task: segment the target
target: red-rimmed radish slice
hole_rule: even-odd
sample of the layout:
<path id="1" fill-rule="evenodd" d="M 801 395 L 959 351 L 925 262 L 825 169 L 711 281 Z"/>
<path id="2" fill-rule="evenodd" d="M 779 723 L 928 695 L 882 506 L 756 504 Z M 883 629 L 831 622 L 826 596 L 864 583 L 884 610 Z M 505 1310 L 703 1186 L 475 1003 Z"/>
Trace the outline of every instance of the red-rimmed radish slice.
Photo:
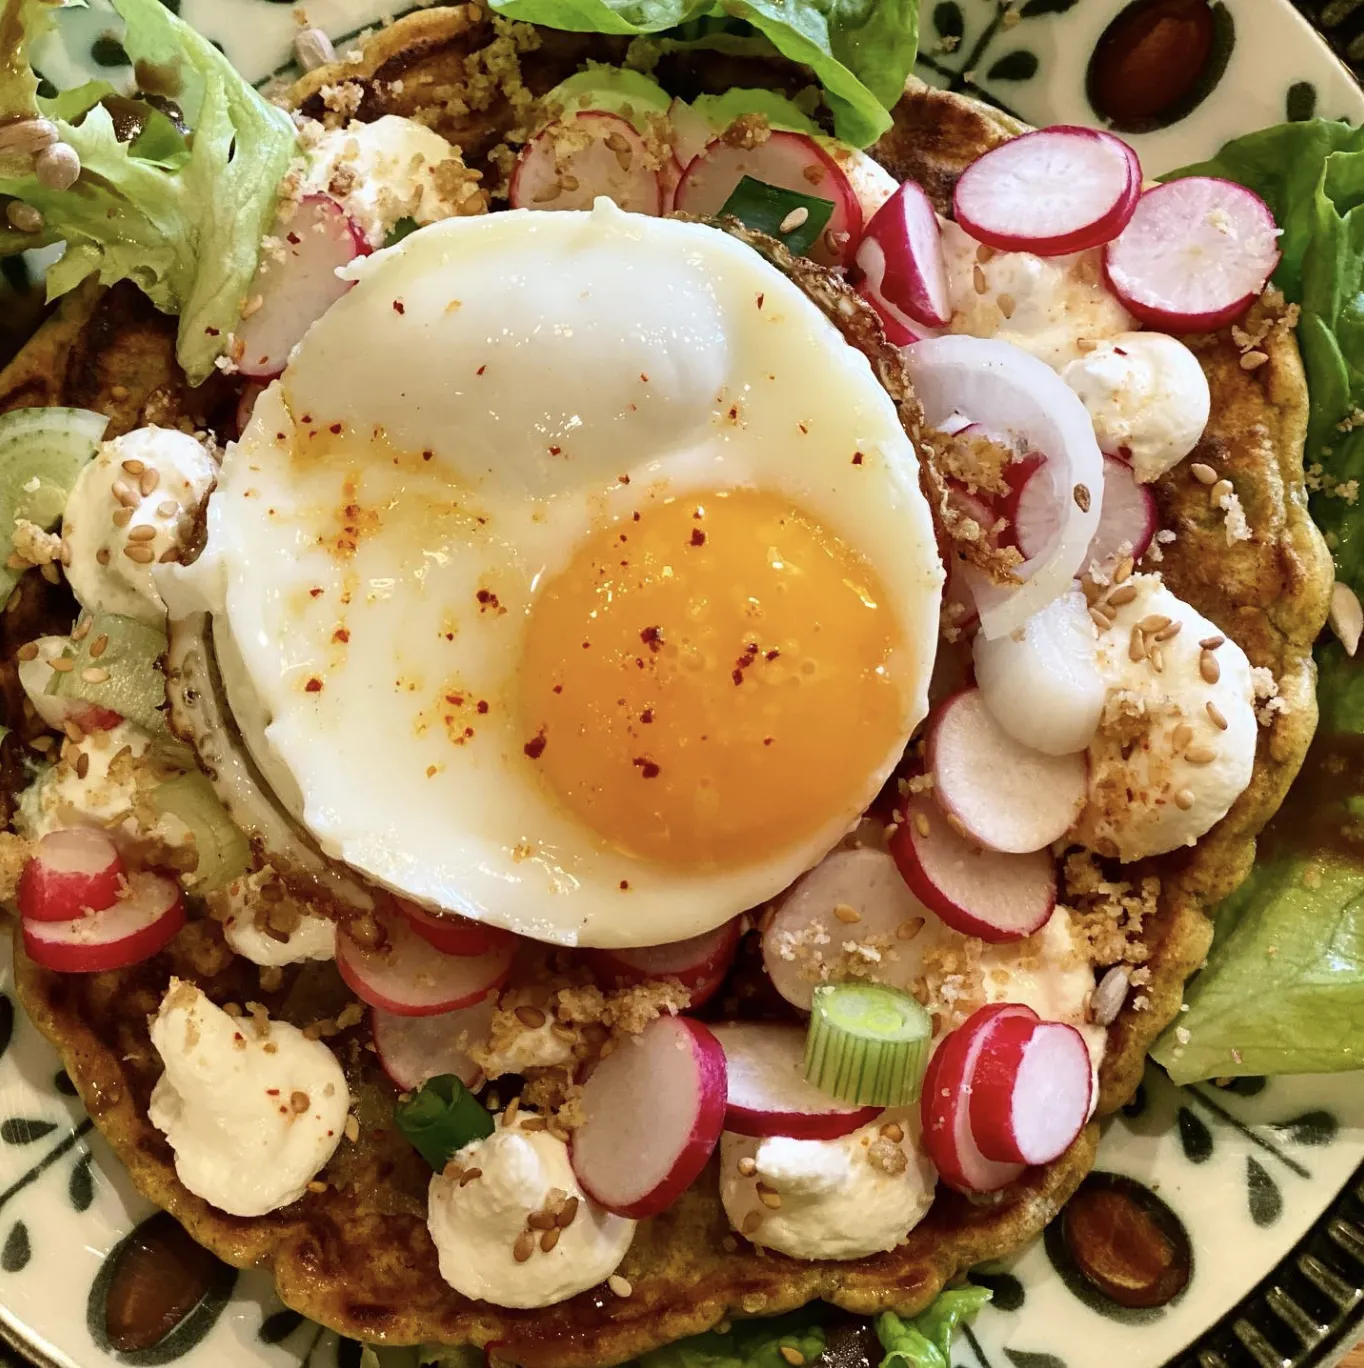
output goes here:
<path id="1" fill-rule="evenodd" d="M 1087 749 L 1098 729 L 1108 689 L 1098 664 L 1098 633 L 1083 593 L 1073 589 L 1055 599 L 1011 635 L 990 640 L 978 635 L 972 647 L 976 679 L 992 717 L 1019 743 L 1050 755 L 1068 755 Z"/>
<path id="2" fill-rule="evenodd" d="M 970 1122 L 971 1082 L 978 1060 L 992 1030 L 1000 1021 L 1018 1017 L 1030 1022 L 1038 1019 L 1030 1008 L 1017 1004 L 994 1004 L 982 1008 L 943 1039 L 930 1062 L 924 1080 L 921 1101 L 924 1146 L 944 1183 L 963 1193 L 985 1193 L 999 1190 L 1023 1174 L 1024 1164 L 991 1161 L 980 1152 L 972 1136 Z"/>
<path id="3" fill-rule="evenodd" d="M 541 130 L 521 151 L 510 182 L 509 197 L 512 207 L 533 210 L 589 210 L 597 196 L 607 196 L 625 211 L 656 216 L 664 211 L 663 186 L 655 159 L 637 131 L 624 117 L 601 111 L 586 111 Z"/>
<path id="4" fill-rule="evenodd" d="M 583 1086 L 580 1101 L 583 1122 L 571 1133 L 570 1156 L 574 1172 L 586 1194 L 614 1214 L 643 1220 L 666 1209 L 700 1174 L 723 1131 L 726 1100 L 725 1051 L 707 1026 L 687 1017 L 659 1017 L 599 1063 Z"/>
<path id="5" fill-rule="evenodd" d="M 1103 493 L 1099 522 L 1084 558 L 1082 570 L 1096 564 L 1102 566 L 1126 554 L 1139 561 L 1149 547 L 1158 526 L 1158 509 L 1150 489 L 1138 483 L 1130 465 L 1117 457 L 1105 455 Z M 1044 459 L 1037 461 L 1005 508 L 1016 544 L 1026 559 L 1042 554 L 1058 533 L 1059 517 L 1051 479 Z"/>
<path id="6" fill-rule="evenodd" d="M 511 944 L 515 939 L 512 933 L 456 914 L 435 914 L 403 898 L 394 897 L 394 904 L 413 930 L 425 941 L 443 954 L 458 956 L 481 956 L 501 949 Z"/>
<path id="7" fill-rule="evenodd" d="M 969 837 L 990 850 L 1021 855 L 1042 849 L 1068 832 L 1085 804 L 1087 785 L 1087 762 L 1084 753 L 1052 757 L 1015 741 L 995 720 L 978 688 L 962 692 L 945 701 L 928 720 L 926 765 L 934 780 L 932 792 L 944 811 L 959 822 Z"/>
<path id="8" fill-rule="evenodd" d="M 338 279 L 336 272 L 358 256 L 368 255 L 371 250 L 362 230 L 336 201 L 325 195 L 304 196 L 289 219 L 276 225 L 282 259 L 263 249 L 256 275 L 247 291 L 249 313 L 238 326 L 236 336 L 242 351 L 235 368 L 246 376 L 269 380 L 282 372 L 292 350 L 311 325 L 352 287 L 353 282 Z"/>
<path id="9" fill-rule="evenodd" d="M 65 922 L 108 908 L 116 902 L 124 877 L 124 865 L 113 839 L 104 831 L 89 827 L 73 827 L 52 832 L 42 838 L 34 855 L 23 866 L 17 888 L 17 905 L 22 918 L 36 921 Z"/>
<path id="10" fill-rule="evenodd" d="M 429 1078 L 444 1074 L 454 1074 L 466 1087 L 476 1088 L 482 1080 L 482 1071 L 466 1052 L 468 1046 L 486 1041 L 497 1001 L 491 993 L 473 1006 L 438 1015 L 417 1017 L 393 1014 L 378 1008 L 371 1008 L 371 1025 L 374 1043 L 380 1063 L 395 1086 L 404 1091 L 413 1091 Z"/>
<path id="11" fill-rule="evenodd" d="M 507 977 L 515 950 L 512 942 L 479 956 L 445 955 L 416 934 L 404 917 L 382 918 L 388 944 L 372 950 L 360 946 L 342 929 L 337 934 L 337 966 L 344 980 L 364 1003 L 401 1016 L 433 1016 L 470 1006 L 501 985 Z"/>
<path id="12" fill-rule="evenodd" d="M 911 794 L 902 801 L 904 817 L 889 845 L 904 880 L 918 899 L 956 931 L 991 943 L 1022 939 L 1040 930 L 1050 918 L 1056 903 L 1055 862 L 1047 850 L 1024 854 L 1005 854 L 980 848 L 954 831 L 937 805 L 925 796 Z"/>
<path id="13" fill-rule="evenodd" d="M 722 978 L 733 961 L 740 936 L 739 919 L 733 919 L 721 926 L 695 937 L 660 946 L 595 950 L 590 953 L 600 975 L 629 983 L 650 979 L 675 978 L 690 988 L 709 985 Z"/>
<path id="14" fill-rule="evenodd" d="M 831 1139 L 848 1134 L 875 1119 L 882 1109 L 875 1106 L 849 1106 L 822 1092 L 804 1078 L 806 1032 L 798 1026 L 778 1023 L 740 1022 L 716 1024 L 711 1029 L 725 1051 L 728 1085 L 725 1130 L 748 1136 L 783 1136 L 814 1140 Z"/>
<path id="15" fill-rule="evenodd" d="M 984 1157 L 1000 1163 L 1045 1164 L 1059 1157 L 1078 1137 L 1090 1114 L 1093 1074 L 1088 1049 L 1079 1031 L 1065 1023 L 1030 1021 L 1018 1016 L 1004 1016 L 988 1031 L 970 1080 L 969 1120 L 972 1138 Z"/>
<path id="16" fill-rule="evenodd" d="M 835 850 L 793 885 L 781 899 L 762 935 L 763 962 L 775 989 L 792 1005 L 809 1012 L 814 988 L 820 982 L 840 979 L 839 964 L 848 954 L 859 955 L 856 946 L 864 943 L 879 956 L 877 980 L 908 990 L 922 971 L 913 941 L 900 932 L 910 927 L 923 927 L 925 908 L 912 896 L 889 853 L 869 847 Z M 894 959 L 880 957 L 878 947 L 895 942 L 898 951 Z"/>
<path id="17" fill-rule="evenodd" d="M 1110 287 L 1130 312 L 1149 325 L 1169 332 L 1186 333 L 1216 329 L 1239 318 L 1263 290 L 1280 259 L 1278 227 L 1267 204 L 1257 194 L 1233 182 L 1210 177 L 1190 177 L 1166 183 L 1144 192 L 1127 227 L 1105 250 L 1105 270 Z"/>
<path id="18" fill-rule="evenodd" d="M 105 909 L 72 920 L 54 921 L 22 919 L 24 950 L 35 963 L 50 971 L 70 973 L 104 972 L 124 968 L 151 957 L 171 941 L 185 923 L 185 909 L 179 885 L 173 878 L 146 871 L 129 876 L 127 895 Z"/>
<path id="19" fill-rule="evenodd" d="M 955 335 L 924 339 L 903 353 L 927 422 L 938 427 L 954 412 L 968 414 L 989 431 L 1004 434 L 1022 450 L 1042 450 L 1061 525 L 1048 549 L 1016 567 L 1017 585 L 998 585 L 970 567 L 965 572 L 980 614 L 981 629 L 991 638 L 1011 632 L 1067 588 L 1085 564 L 1085 556 L 1098 524 L 1103 490 L 1103 463 L 1088 412 L 1070 387 L 1047 365 L 1006 342 Z"/>
<path id="20" fill-rule="evenodd" d="M 1103 245 L 1118 236 L 1130 220 L 1141 193 L 1142 171 L 1135 151 L 1109 132 L 1060 124 L 1007 141 L 973 162 L 958 180 L 953 197 L 954 219 L 971 237 L 998 250 L 1028 252 L 1041 256 L 1057 256 Z"/>
<path id="21" fill-rule="evenodd" d="M 918 184 L 909 180 L 874 214 L 856 248 L 854 260 L 865 276 L 859 291 L 875 301 L 879 312 L 896 320 L 906 330 L 945 327 L 951 321 L 952 310 L 938 218 L 931 202 Z"/>
<path id="22" fill-rule="evenodd" d="M 921 339 L 922 333 L 911 330 L 884 309 L 880 301 L 870 290 L 867 281 L 862 281 L 856 288 L 858 293 L 873 310 L 881 321 L 888 342 L 896 346 L 907 346 L 912 345 Z"/>
<path id="23" fill-rule="evenodd" d="M 704 217 L 716 216 L 744 176 L 803 195 L 832 201 L 833 214 L 807 255 L 822 265 L 842 265 L 849 259 L 861 235 L 862 219 L 859 202 L 842 170 L 810 135 L 778 130 L 753 149 L 733 146 L 716 138 L 686 168 L 674 198 L 678 210 Z"/>

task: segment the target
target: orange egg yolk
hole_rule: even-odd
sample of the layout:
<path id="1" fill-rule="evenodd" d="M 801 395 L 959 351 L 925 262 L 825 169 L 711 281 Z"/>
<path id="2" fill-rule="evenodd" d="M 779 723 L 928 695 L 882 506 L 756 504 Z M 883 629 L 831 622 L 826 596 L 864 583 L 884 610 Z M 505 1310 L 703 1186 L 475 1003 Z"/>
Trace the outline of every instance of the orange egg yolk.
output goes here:
<path id="1" fill-rule="evenodd" d="M 625 521 L 598 529 L 541 589 L 530 610 L 519 684 L 526 753 L 563 804 L 610 845 L 629 854 L 671 864 L 733 866 L 779 852 L 863 805 L 903 731 L 905 686 L 893 665 L 906 643 L 872 567 L 816 520 L 773 494 L 742 490 L 650 502 Z"/>

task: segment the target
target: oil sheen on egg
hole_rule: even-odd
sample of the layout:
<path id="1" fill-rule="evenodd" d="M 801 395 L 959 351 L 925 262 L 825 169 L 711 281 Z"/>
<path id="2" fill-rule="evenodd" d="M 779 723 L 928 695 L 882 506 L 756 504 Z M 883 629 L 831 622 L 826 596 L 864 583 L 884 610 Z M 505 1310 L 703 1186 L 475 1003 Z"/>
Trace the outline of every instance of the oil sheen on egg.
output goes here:
<path id="1" fill-rule="evenodd" d="M 208 546 L 195 566 L 166 572 L 190 581 L 215 611 L 215 637 L 228 643 L 227 692 L 253 750 L 326 851 L 409 898 L 563 944 L 630 946 L 690 937 L 777 893 L 832 846 L 873 798 L 926 709 L 942 575 L 913 447 L 869 365 L 790 281 L 737 240 L 704 226 L 625 215 L 602 200 L 590 213 L 507 213 L 434 225 L 353 267 L 358 283 L 310 332 L 226 459 L 208 510 Z"/>

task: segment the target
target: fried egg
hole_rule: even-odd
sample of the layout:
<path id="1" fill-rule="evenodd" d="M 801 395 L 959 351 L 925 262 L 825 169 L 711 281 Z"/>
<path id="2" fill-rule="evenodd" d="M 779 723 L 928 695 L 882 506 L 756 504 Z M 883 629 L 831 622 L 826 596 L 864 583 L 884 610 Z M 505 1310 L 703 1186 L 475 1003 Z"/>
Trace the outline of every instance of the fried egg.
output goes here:
<path id="1" fill-rule="evenodd" d="M 733 237 L 703 225 L 625 215 L 602 199 L 591 212 L 510 212 L 437 224 L 350 267 L 357 284 L 313 326 L 225 459 L 207 514 L 208 544 L 195 566 L 168 568 L 211 607 L 229 701 L 264 774 L 327 853 L 402 896 L 555 943 L 609 946 L 657 944 L 697 934 L 777 893 L 828 850 L 872 800 L 926 709 L 942 574 L 913 446 L 869 364 L 790 280 Z"/>

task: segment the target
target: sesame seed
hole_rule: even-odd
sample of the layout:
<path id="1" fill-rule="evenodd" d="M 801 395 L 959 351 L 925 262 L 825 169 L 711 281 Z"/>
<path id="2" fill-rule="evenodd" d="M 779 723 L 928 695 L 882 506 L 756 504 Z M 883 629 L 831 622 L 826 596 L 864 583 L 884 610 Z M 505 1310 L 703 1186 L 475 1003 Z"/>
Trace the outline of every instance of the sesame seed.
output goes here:
<path id="1" fill-rule="evenodd" d="M 1152 644 L 1149 648 L 1148 658 L 1151 666 L 1156 673 L 1163 673 L 1164 665 L 1163 651 L 1158 644 Z"/>
<path id="2" fill-rule="evenodd" d="M 542 1252 L 548 1253 L 552 1251 L 558 1243 L 561 1233 L 558 1228 L 554 1227 L 544 1232 L 540 1238 L 540 1247 Z"/>
<path id="3" fill-rule="evenodd" d="M 1206 709 L 1209 716 L 1213 723 L 1221 730 L 1226 730 L 1228 727 L 1228 722 L 1224 715 L 1212 700 L 1207 700 L 1206 705 Z"/>
<path id="4" fill-rule="evenodd" d="M 896 939 L 903 941 L 911 941 L 921 932 L 925 924 L 925 919 L 921 917 L 911 917 L 901 922 L 898 926 L 896 932 Z"/>
<path id="5" fill-rule="evenodd" d="M 1091 505 L 1091 496 L 1088 487 L 1080 482 L 1073 487 L 1072 493 L 1073 499 L 1077 507 L 1083 512 L 1088 512 Z"/>
<path id="6" fill-rule="evenodd" d="M 92 684 L 99 684 L 107 681 L 109 677 L 109 671 L 105 668 L 92 666 L 82 670 L 82 679 L 86 682 Z"/>
<path id="7" fill-rule="evenodd" d="M 87 616 L 83 616 L 76 625 L 71 634 L 71 639 L 75 642 L 82 641 L 86 636 L 91 628 L 93 619 Z"/>
<path id="8" fill-rule="evenodd" d="M 360 1129 L 357 1117 L 352 1114 L 347 1116 L 344 1128 L 344 1132 L 346 1139 L 353 1143 L 358 1142 L 360 1134 Z"/>
<path id="9" fill-rule="evenodd" d="M 612 1274 L 607 1280 L 607 1285 L 612 1292 L 619 1297 L 624 1298 L 631 1297 L 633 1290 L 632 1284 L 625 1278 L 618 1274 Z"/>
<path id="10" fill-rule="evenodd" d="M 148 524 L 142 524 L 130 529 L 128 533 L 128 540 L 132 543 L 148 542 L 154 539 L 156 535 L 156 529 Z"/>
<path id="11" fill-rule="evenodd" d="M 174 499 L 167 499 L 158 504 L 155 512 L 162 517 L 172 517 L 177 515 L 181 509 L 179 505 Z"/>
<path id="12" fill-rule="evenodd" d="M 119 507 L 111 516 L 111 520 L 116 527 L 124 528 L 131 522 L 134 510 L 129 507 Z"/>
<path id="13" fill-rule="evenodd" d="M 103 566 L 107 566 L 111 558 L 111 553 L 109 547 L 100 547 L 96 553 L 96 560 L 99 565 Z"/>
<path id="14" fill-rule="evenodd" d="M 70 672 L 74 667 L 74 661 L 69 657 L 62 656 L 54 658 L 47 663 L 54 672 L 61 674 Z"/>
<path id="15" fill-rule="evenodd" d="M 1147 654 L 1147 648 L 1145 640 L 1138 626 L 1134 626 L 1131 630 L 1129 642 L 1129 659 L 1135 662 L 1145 659 Z"/>
<path id="16" fill-rule="evenodd" d="M 135 477 L 139 477 L 145 469 L 145 465 L 142 461 L 135 459 L 128 459 L 121 462 L 121 467 L 124 472 Z"/>
<path id="17" fill-rule="evenodd" d="M 1182 623 L 1174 621 L 1167 626 L 1156 633 L 1155 638 L 1159 642 L 1167 642 L 1177 636 L 1182 629 Z"/>
<path id="18" fill-rule="evenodd" d="M 882 1126 L 879 1132 L 880 1136 L 897 1144 L 904 1140 L 904 1130 L 898 1123 L 892 1122 Z"/>
<path id="19" fill-rule="evenodd" d="M 756 1159 L 751 1156 L 743 1156 L 738 1160 L 737 1167 L 738 1171 L 741 1176 L 748 1177 L 753 1176 L 757 1169 Z"/>
<path id="20" fill-rule="evenodd" d="M 34 642 L 30 642 L 21 646 L 16 653 L 17 657 L 20 661 L 30 661 L 36 658 L 38 654 L 38 645 Z"/>
<path id="21" fill-rule="evenodd" d="M 1153 614 L 1142 619 L 1138 625 L 1143 633 L 1153 634 L 1161 631 L 1170 624 L 1171 620 L 1168 616 Z"/>
<path id="22" fill-rule="evenodd" d="M 857 909 L 846 903 L 840 903 L 835 906 L 833 910 L 835 916 L 841 923 L 850 924 L 860 922 L 861 916 Z"/>
<path id="23" fill-rule="evenodd" d="M 108 635 L 102 633 L 92 642 L 89 651 L 91 658 L 97 659 L 103 655 L 108 646 Z"/>
<path id="24" fill-rule="evenodd" d="M 1172 746 L 1176 752 L 1182 751 L 1193 741 L 1194 733 L 1193 727 L 1186 723 L 1180 723 L 1173 731 L 1171 737 Z"/>
<path id="25" fill-rule="evenodd" d="M 1191 809 L 1195 801 L 1195 795 L 1192 790 L 1187 789 L 1183 789 L 1175 794 L 1175 802 L 1177 807 L 1184 811 Z"/>
<path id="26" fill-rule="evenodd" d="M 1220 666 L 1216 658 L 1209 649 L 1201 651 L 1199 664 L 1200 674 L 1204 681 L 1210 684 L 1216 684 L 1220 678 Z"/>
<path id="27" fill-rule="evenodd" d="M 1007 292 L 1003 292 L 997 298 L 997 306 L 1004 319 L 1011 319 L 1015 311 L 1016 302 L 1013 296 Z"/>
<path id="28" fill-rule="evenodd" d="M 300 1114 L 307 1111 L 311 1104 L 308 1094 L 295 1089 L 290 1096 L 290 1106 L 293 1113 Z"/>
<path id="29" fill-rule="evenodd" d="M 123 555 L 138 564 L 151 564 L 155 559 L 155 554 L 152 548 L 144 544 L 130 544 L 124 547 Z"/>
<path id="30" fill-rule="evenodd" d="M 809 212 L 805 206 L 798 206 L 790 211 L 782 220 L 779 225 L 779 231 L 783 234 L 787 234 L 802 226 L 808 220 Z"/>
<path id="31" fill-rule="evenodd" d="M 920 836 L 925 838 L 929 836 L 931 828 L 927 815 L 923 812 L 919 812 L 914 815 L 914 823 L 915 829 Z"/>
<path id="32" fill-rule="evenodd" d="M 978 264 L 973 269 L 973 281 L 975 292 L 980 295 L 986 294 L 988 290 L 988 286 L 984 272 Z"/>
<path id="33" fill-rule="evenodd" d="M 1214 468 L 1202 462 L 1194 462 L 1190 468 L 1192 473 L 1196 480 L 1205 485 L 1210 486 L 1216 483 L 1218 476 Z"/>
<path id="34" fill-rule="evenodd" d="M 1114 607 L 1121 607 L 1131 602 L 1137 597 L 1138 591 L 1136 586 L 1126 582 L 1111 592 L 1107 600 L 1108 604 Z"/>
<path id="35" fill-rule="evenodd" d="M 1243 370 L 1252 371 L 1267 363 L 1270 358 L 1264 351 L 1252 350 L 1243 354 L 1240 359 L 1240 365 Z"/>
<path id="36" fill-rule="evenodd" d="M 85 779 L 88 775 L 90 760 L 88 753 L 82 751 L 77 758 L 75 768 L 78 779 Z"/>
<path id="37" fill-rule="evenodd" d="M 795 1346 L 784 1345 L 780 1347 L 780 1353 L 785 1362 L 796 1368 L 801 1368 L 806 1362 L 805 1356 Z"/>
<path id="38" fill-rule="evenodd" d="M 1112 620 L 1095 607 L 1089 608 L 1089 614 L 1096 627 L 1101 631 L 1105 631 L 1112 627 Z"/>
<path id="39" fill-rule="evenodd" d="M 145 497 L 150 496 L 158 486 L 160 481 L 160 473 L 155 467 L 149 467 L 142 473 L 139 483 L 140 492 Z"/>
<path id="40" fill-rule="evenodd" d="M 575 1195 L 568 1198 L 558 1212 L 556 1216 L 556 1225 L 561 1229 L 565 1229 L 571 1226 L 578 1212 L 581 1200 Z"/>
<path id="41" fill-rule="evenodd" d="M 482 1172 L 481 1168 L 474 1167 L 465 1171 L 459 1179 L 459 1186 L 462 1188 L 482 1177 Z"/>
<path id="42" fill-rule="evenodd" d="M 1218 753 L 1214 747 L 1200 744 L 1189 748 L 1184 752 L 1184 758 L 1187 763 L 1197 766 L 1203 766 L 1213 763 L 1217 758 Z"/>
<path id="43" fill-rule="evenodd" d="M 525 1005 L 515 1008 L 515 1015 L 521 1023 L 531 1029 L 538 1029 L 544 1026 L 547 1019 L 545 1012 L 537 1007 Z"/>
<path id="44" fill-rule="evenodd" d="M 1210 501 L 1214 506 L 1220 506 L 1221 502 L 1234 493 L 1234 486 L 1230 480 L 1220 479 L 1212 488 L 1209 495 Z"/>
<path id="45" fill-rule="evenodd" d="M 513 1246 L 513 1256 L 516 1262 L 523 1263 L 529 1260 L 535 1248 L 535 1239 L 533 1233 L 527 1230 L 520 1233 Z"/>
<path id="46" fill-rule="evenodd" d="M 1210 651 L 1215 650 L 1225 643 L 1225 637 L 1221 635 L 1215 635 L 1200 640 L 1199 644 L 1202 649 Z"/>

